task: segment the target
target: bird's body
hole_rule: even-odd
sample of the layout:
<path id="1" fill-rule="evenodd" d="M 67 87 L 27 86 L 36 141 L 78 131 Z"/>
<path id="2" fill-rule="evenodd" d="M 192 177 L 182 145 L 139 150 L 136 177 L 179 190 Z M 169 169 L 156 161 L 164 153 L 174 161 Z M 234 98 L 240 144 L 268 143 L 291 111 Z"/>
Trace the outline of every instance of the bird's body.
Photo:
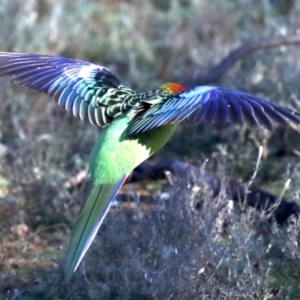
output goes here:
<path id="1" fill-rule="evenodd" d="M 66 277 L 69 278 L 80 261 L 79 257 L 83 257 L 99 228 L 109 208 L 109 204 L 114 198 L 120 188 L 133 169 L 161 148 L 169 139 L 172 135 L 176 127 L 175 124 L 166 125 L 161 130 L 157 128 L 142 134 L 126 138 L 122 138 L 122 134 L 128 125 L 130 118 L 126 117 L 119 117 L 109 127 L 105 128 L 97 140 L 91 155 L 91 159 L 94 163 L 90 165 L 90 173 L 93 183 L 93 187 L 90 193 L 91 197 L 84 204 L 76 222 L 66 261 L 67 270 L 71 270 L 71 272 L 67 272 Z M 82 238 L 82 234 L 90 238 L 88 243 Z M 101 207 L 90 209 L 95 205 L 99 205 Z M 87 223 L 90 227 L 85 227 Z"/>
<path id="2" fill-rule="evenodd" d="M 159 129 L 157 128 L 147 132 L 140 134 L 127 137 L 122 137 L 123 132 L 128 127 L 129 117 L 120 117 L 113 122 L 109 127 L 105 128 L 99 137 L 93 149 L 91 156 L 91 160 L 96 163 L 90 166 L 90 172 L 93 183 L 113 183 L 118 181 L 122 176 L 130 174 L 133 169 L 162 147 L 167 142 L 174 132 L 176 125 L 174 124 L 167 125 Z M 113 162 L 107 167 L 107 161 Z"/>
<path id="3" fill-rule="evenodd" d="M 167 142 L 174 132 L 178 123 L 197 123 L 225 125 L 229 123 L 240 124 L 244 123 L 251 127 L 257 127 L 261 125 L 271 130 L 274 122 L 284 125 L 288 125 L 290 121 L 300 124 L 300 114 L 291 110 L 246 93 L 218 87 L 202 86 L 187 90 L 182 85 L 171 83 L 162 85 L 158 89 L 144 93 L 137 93 L 124 85 L 107 69 L 101 66 L 78 60 L 55 56 L 43 55 L 10 53 L 0 52 L 0 76 L 9 77 L 12 81 L 37 91 L 47 94 L 75 116 L 83 120 L 88 120 L 93 124 L 104 127 L 92 151 L 89 170 L 93 186 L 86 201 L 83 205 L 75 225 L 67 254 L 65 265 L 65 277 L 69 279 L 78 266 L 89 247 L 101 224 L 109 208 L 110 204 L 133 169 L 162 147 Z"/>

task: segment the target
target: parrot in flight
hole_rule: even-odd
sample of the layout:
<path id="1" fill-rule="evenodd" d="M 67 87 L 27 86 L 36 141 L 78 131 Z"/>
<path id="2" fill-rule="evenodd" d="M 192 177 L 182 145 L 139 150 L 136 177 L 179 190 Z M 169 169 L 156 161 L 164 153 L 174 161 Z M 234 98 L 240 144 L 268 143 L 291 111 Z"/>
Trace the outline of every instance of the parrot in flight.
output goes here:
<path id="1" fill-rule="evenodd" d="M 0 77 L 7 77 L 13 82 L 48 95 L 76 117 L 103 128 L 91 154 L 89 166 L 89 173 L 92 183 L 92 187 L 86 200 L 83 204 L 73 230 L 66 256 L 64 270 L 65 279 L 69 280 L 88 250 L 116 195 L 132 171 L 136 167 L 161 148 L 170 139 L 179 123 L 190 124 L 198 123 L 224 125 L 229 123 L 238 124 L 245 124 L 252 128 L 263 126 L 271 131 L 274 123 L 286 126 L 291 122 L 300 124 L 300 113 L 244 92 L 213 86 L 199 86 L 189 89 L 177 83 L 166 83 L 154 90 L 142 93 L 138 93 L 121 83 L 119 79 L 108 69 L 102 66 L 81 60 L 57 56 L 0 52 Z"/>

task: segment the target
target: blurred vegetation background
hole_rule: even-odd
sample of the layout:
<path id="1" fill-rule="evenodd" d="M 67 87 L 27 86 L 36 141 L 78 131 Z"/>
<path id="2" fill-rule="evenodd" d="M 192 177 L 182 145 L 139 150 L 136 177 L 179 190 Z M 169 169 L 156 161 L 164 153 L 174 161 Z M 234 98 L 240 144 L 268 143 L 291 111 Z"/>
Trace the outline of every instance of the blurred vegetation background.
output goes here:
<path id="1" fill-rule="evenodd" d="M 85 183 L 75 185 L 70 181 L 86 170 L 90 152 L 100 129 L 70 117 L 46 97 L 0 80 L 0 299 L 96 299 L 234 299 L 299 299 L 299 256 L 297 220 L 282 229 L 273 224 L 266 238 L 256 231 L 257 217 L 252 210 L 242 216 L 223 212 L 225 194 L 217 204 L 208 203 L 198 215 L 190 210 L 191 192 L 184 183 L 180 191 L 173 187 L 168 190 L 169 206 L 156 203 L 159 208 L 146 214 L 135 210 L 128 215 L 118 208 L 108 216 L 94 245 L 71 283 L 65 284 L 61 282 L 60 268 L 76 215 L 84 198 Z M 26 0 L 0 0 L 0 51 L 6 51 L 61 55 L 92 61 L 110 68 L 126 84 L 140 91 L 152 90 L 164 82 L 175 81 L 189 85 L 192 80 L 207 72 L 238 46 L 262 39 L 300 33 L 300 2 L 291 0 L 232 0 L 228 1 L 180 0 L 149 1 L 131 0 Z M 300 142 L 298 129 L 278 128 L 271 133 L 264 130 L 251 132 L 246 128 L 205 126 L 181 127 L 172 140 L 158 155 L 165 157 L 175 157 L 201 165 L 208 158 L 208 171 L 225 173 L 235 179 L 249 180 L 254 170 L 259 145 L 264 145 L 264 153 L 256 184 L 275 194 L 280 194 L 287 179 L 292 179 L 288 197 L 295 202 L 299 200 L 299 168 Z M 300 46 L 283 46 L 257 52 L 239 61 L 223 78 L 211 83 L 249 92 L 299 110 Z M 228 221 L 226 232 L 215 230 L 219 215 Z M 135 190 L 150 189 L 148 182 Z"/>

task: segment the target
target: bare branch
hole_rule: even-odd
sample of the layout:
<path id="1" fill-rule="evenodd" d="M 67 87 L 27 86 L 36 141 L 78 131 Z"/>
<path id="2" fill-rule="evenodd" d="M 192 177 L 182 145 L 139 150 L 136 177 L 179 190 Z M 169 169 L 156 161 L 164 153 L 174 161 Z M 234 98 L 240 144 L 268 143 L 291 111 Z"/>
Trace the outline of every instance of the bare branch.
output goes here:
<path id="1" fill-rule="evenodd" d="M 269 38 L 246 44 L 243 45 L 234 50 L 218 64 L 214 67 L 209 70 L 206 74 L 200 75 L 196 78 L 190 81 L 193 83 L 193 86 L 197 85 L 201 85 L 210 84 L 219 80 L 236 64 L 236 62 L 255 52 L 260 50 L 283 46 L 294 45 L 300 45 L 300 35 L 288 35 L 286 36 Z"/>
<path id="2" fill-rule="evenodd" d="M 270 211 L 269 216 L 273 216 L 278 223 L 283 223 L 292 215 L 298 215 L 300 212 L 300 206 L 294 201 L 282 199 L 283 194 L 278 197 L 254 187 L 245 185 L 235 180 L 226 178 L 226 186 L 225 190 L 228 198 L 238 203 L 245 201 L 246 206 L 254 207 L 258 210 L 265 210 Z M 185 162 L 177 160 L 159 158 L 148 160 L 135 169 L 131 180 L 136 181 L 152 178 L 153 179 L 161 178 L 165 177 L 165 171 L 167 170 L 176 175 L 184 178 L 190 174 L 194 174 L 198 185 L 202 183 L 204 187 L 211 191 L 212 198 L 217 197 L 222 191 L 222 183 L 225 178 L 212 174 L 206 172 L 197 167 Z M 256 173 L 258 169 L 260 158 L 259 156 L 256 168 Z"/>

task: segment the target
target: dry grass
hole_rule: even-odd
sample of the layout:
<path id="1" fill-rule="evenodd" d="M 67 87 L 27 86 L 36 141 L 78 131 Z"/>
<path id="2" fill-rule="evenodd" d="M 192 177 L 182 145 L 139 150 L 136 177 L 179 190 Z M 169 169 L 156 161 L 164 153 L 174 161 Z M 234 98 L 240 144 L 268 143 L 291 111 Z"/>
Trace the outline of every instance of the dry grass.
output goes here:
<path id="1" fill-rule="evenodd" d="M 215 202 L 207 201 L 200 212 L 193 211 L 190 206 L 192 186 L 185 180 L 180 181 L 162 196 L 157 196 L 152 210 L 144 215 L 139 209 L 128 214 L 117 208 L 108 216 L 95 243 L 73 280 L 68 284 L 62 283 L 60 269 L 75 217 L 84 198 L 84 186 L 68 187 L 68 179 L 86 169 L 90 151 L 98 133 L 97 129 L 72 118 L 45 98 L 0 80 L 0 299 L 204 299 L 299 299 L 299 227 L 298 219 L 282 228 L 264 223 L 264 217 L 253 210 L 236 213 L 236 209 L 230 209 L 224 193 Z M 181 0 L 169 1 L 96 1 L 42 0 L 16 1 L 0 0 L 0 29 L 1 51 L 8 51 L 61 54 L 101 63 L 116 72 L 125 83 L 139 90 L 153 89 L 162 82 L 174 80 L 185 82 L 219 61 L 235 47 L 244 42 L 287 32 L 294 33 L 299 27 L 300 4 L 295 0 L 292 9 L 272 6 L 269 1 L 222 1 Z M 197 160 L 211 159 L 210 169 L 216 171 L 221 159 L 224 173 L 249 181 L 255 167 L 258 144 L 266 145 L 256 182 L 279 195 L 287 178 L 292 178 L 290 198 L 299 199 L 299 139 L 297 130 L 278 129 L 271 133 L 264 131 L 252 133 L 245 129 L 194 126 L 181 128 L 160 155 L 175 155 Z M 300 55 L 297 47 L 283 47 L 257 53 L 236 65 L 218 84 L 251 92 L 285 105 L 292 103 L 299 108 Z"/>

